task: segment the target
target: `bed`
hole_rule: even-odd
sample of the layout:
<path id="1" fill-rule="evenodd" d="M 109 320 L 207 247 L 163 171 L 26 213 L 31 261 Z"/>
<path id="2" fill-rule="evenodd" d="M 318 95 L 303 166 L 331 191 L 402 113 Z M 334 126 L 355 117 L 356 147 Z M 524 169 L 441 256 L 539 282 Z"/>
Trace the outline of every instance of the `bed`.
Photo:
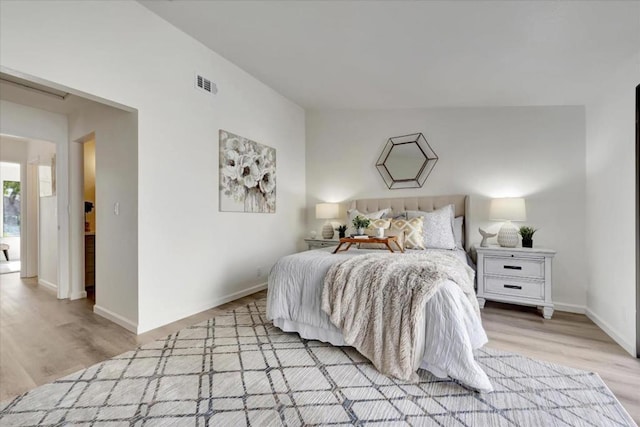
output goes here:
<path id="1" fill-rule="evenodd" d="M 441 378 L 453 378 L 469 388 L 484 392 L 493 390 L 488 378 L 474 358 L 473 350 L 482 347 L 488 340 L 476 310 L 455 283 L 447 280 L 425 304 L 416 331 L 418 351 L 413 362 L 415 369 L 422 368 Z M 267 316 L 275 326 L 286 332 L 295 332 L 305 339 L 327 342 L 337 346 L 347 345 L 341 331 L 331 321 L 329 317 L 322 309 L 322 298 L 325 277 L 334 264 L 356 257 L 381 251 L 368 249 L 352 249 L 332 255 L 333 248 L 322 248 L 283 257 L 276 263 L 269 276 L 267 303 Z M 454 206 L 456 217 L 467 215 L 468 196 L 445 196 L 354 200 L 349 208 L 354 208 L 363 213 L 368 213 L 390 208 L 396 213 L 408 211 L 419 211 L 430 212 L 450 204 Z M 418 251 L 407 250 L 406 252 L 428 257 L 437 252 L 446 252 L 454 255 L 466 263 L 468 258 L 464 249 L 446 251 L 428 249 Z M 469 243 L 467 233 L 463 231 L 463 247 Z"/>

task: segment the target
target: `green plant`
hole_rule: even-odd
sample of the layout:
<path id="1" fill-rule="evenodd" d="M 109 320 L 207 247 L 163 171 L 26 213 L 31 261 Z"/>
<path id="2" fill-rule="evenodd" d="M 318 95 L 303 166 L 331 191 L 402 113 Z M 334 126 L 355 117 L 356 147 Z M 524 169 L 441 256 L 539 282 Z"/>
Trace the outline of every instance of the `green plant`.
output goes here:
<path id="1" fill-rule="evenodd" d="M 339 227 L 334 230 L 344 233 L 345 231 L 346 233 L 346 231 L 348 227 L 345 225 L 340 225 Z"/>
<path id="2" fill-rule="evenodd" d="M 20 196 L 21 189 L 19 181 L 3 181 L 3 195 L 10 198 L 11 202 Z"/>
<path id="3" fill-rule="evenodd" d="M 532 240 L 534 233 L 538 230 L 528 226 L 521 226 L 518 231 L 522 238 L 526 240 Z"/>
<path id="4" fill-rule="evenodd" d="M 366 228 L 371 224 L 371 220 L 369 218 L 358 215 L 352 221 L 353 226 L 357 229 L 362 228 Z"/>

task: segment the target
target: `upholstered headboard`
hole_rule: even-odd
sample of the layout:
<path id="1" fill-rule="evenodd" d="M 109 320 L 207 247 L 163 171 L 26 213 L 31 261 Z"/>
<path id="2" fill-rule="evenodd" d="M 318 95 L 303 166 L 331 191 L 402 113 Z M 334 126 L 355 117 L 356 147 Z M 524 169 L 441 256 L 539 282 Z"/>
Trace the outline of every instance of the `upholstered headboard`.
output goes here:
<path id="1" fill-rule="evenodd" d="M 429 212 L 450 204 L 453 204 L 455 208 L 455 216 L 464 216 L 463 227 L 463 243 L 467 249 L 469 240 L 467 223 L 468 199 L 468 195 L 447 195 L 443 196 L 428 196 L 414 197 L 392 198 L 360 199 L 354 200 L 350 202 L 348 209 L 354 208 L 363 213 L 368 213 L 377 211 L 382 209 L 391 208 L 394 215 L 410 210 L 417 210 Z"/>

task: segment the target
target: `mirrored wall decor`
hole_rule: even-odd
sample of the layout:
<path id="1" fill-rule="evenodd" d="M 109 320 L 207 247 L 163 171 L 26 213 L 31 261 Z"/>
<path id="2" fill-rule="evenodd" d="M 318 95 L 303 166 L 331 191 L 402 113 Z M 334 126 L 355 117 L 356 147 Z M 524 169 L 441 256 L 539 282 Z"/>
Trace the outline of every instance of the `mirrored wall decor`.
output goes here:
<path id="1" fill-rule="evenodd" d="M 389 138 L 376 164 L 378 170 L 389 189 L 414 188 L 421 188 L 437 162 L 438 157 L 431 147 L 422 133 L 416 133 L 408 135 Z"/>

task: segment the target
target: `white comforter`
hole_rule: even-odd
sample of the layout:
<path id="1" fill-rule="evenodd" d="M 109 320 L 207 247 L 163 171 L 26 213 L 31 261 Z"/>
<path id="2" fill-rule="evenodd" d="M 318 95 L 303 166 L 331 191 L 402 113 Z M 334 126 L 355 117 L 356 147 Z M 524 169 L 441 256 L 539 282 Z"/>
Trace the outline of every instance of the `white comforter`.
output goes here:
<path id="1" fill-rule="evenodd" d="M 448 281 L 426 304 L 424 312 L 424 321 L 418 324 L 424 325 L 418 333 L 420 345 L 424 350 L 417 355 L 420 359 L 413 363 L 441 378 L 451 377 L 471 388 L 481 391 L 492 391 L 491 383 L 485 373 L 473 358 L 473 350 L 482 347 L 487 341 L 487 337 L 479 319 L 472 306 L 455 283 Z M 315 339 L 339 346 L 346 345 L 339 330 L 330 321 L 328 315 L 321 310 L 322 293 L 324 277 L 333 263 L 372 251 L 354 249 L 336 254 L 331 254 L 332 248 L 308 251 L 284 257 L 277 262 L 269 276 L 269 286 L 267 302 L 267 315 L 274 325 L 287 332 L 298 332 L 304 339 Z M 463 250 L 457 252 L 466 262 L 466 255 Z M 430 250 L 422 251 L 428 257 Z"/>

